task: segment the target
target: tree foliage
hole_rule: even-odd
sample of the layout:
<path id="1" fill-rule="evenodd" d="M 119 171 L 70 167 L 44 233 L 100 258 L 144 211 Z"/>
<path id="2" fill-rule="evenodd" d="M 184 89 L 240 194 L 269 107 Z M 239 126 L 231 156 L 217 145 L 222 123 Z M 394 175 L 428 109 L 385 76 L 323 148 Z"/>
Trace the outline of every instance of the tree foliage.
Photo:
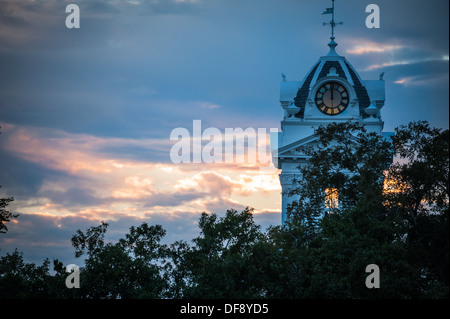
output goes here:
<path id="1" fill-rule="evenodd" d="M 433 296 L 448 295 L 449 275 L 449 131 L 431 128 L 427 122 L 412 122 L 405 126 L 401 126 L 396 129 L 396 134 L 393 139 L 396 152 L 403 161 L 393 164 L 390 168 L 388 176 L 395 191 L 389 192 L 388 204 L 390 210 L 395 212 L 401 216 L 405 232 L 405 241 L 408 251 L 408 262 L 421 270 L 421 290 Z"/>
<path id="2" fill-rule="evenodd" d="M 194 245 L 186 250 L 181 267 L 184 271 L 186 283 L 184 296 L 192 298 L 252 298 L 264 296 L 265 284 L 261 281 L 264 276 L 264 266 L 260 258 L 264 256 L 263 251 L 267 248 L 265 244 L 265 238 L 258 225 L 254 224 L 252 210 L 247 208 L 240 213 L 234 210 L 227 210 L 225 217 L 220 218 L 215 214 L 209 214 L 203 213 L 199 221 L 200 235 L 193 240 Z"/>
<path id="3" fill-rule="evenodd" d="M 137 227 L 131 227 L 128 234 L 116 243 L 105 243 L 104 237 L 107 230 L 108 224 L 103 222 L 100 226 L 88 228 L 86 232 L 78 231 L 76 235 L 72 237 L 72 243 L 75 248 L 76 257 L 87 255 L 80 276 L 80 295 L 86 298 L 107 299 L 152 298 L 161 298 L 166 285 L 160 267 L 157 262 L 165 256 L 166 247 L 160 243 L 166 231 L 159 225 L 149 226 L 146 222 Z"/>
<path id="4" fill-rule="evenodd" d="M 8 197 L 10 198 L 0 198 L 0 234 L 5 233 L 8 231 L 7 225 L 4 223 L 12 221 L 11 220 L 11 218 L 15 218 L 18 217 L 18 214 L 14 214 L 5 209 L 14 199 L 13 197 Z"/>
<path id="5" fill-rule="evenodd" d="M 14 199 L 13 197 L 9 197 L 7 198 L 0 198 L 0 234 L 5 233 L 9 230 L 8 229 L 5 223 L 11 221 L 11 218 L 16 218 L 20 215 L 10 213 L 6 208 Z"/>
<path id="6" fill-rule="evenodd" d="M 16 250 L 12 253 L 9 253 L 4 256 L 0 257 L 0 298 L 68 298 L 72 293 L 67 289 L 61 289 L 64 285 L 64 274 L 62 270 L 62 264 L 56 260 L 54 262 L 55 275 L 50 275 L 50 263 L 49 259 L 45 259 L 42 265 L 38 266 L 33 263 L 26 263 L 23 258 L 23 254 Z"/>
<path id="7" fill-rule="evenodd" d="M 112 242 L 105 239 L 108 229 L 107 223 L 77 231 L 72 240 L 76 258 L 85 258 L 81 268 L 79 289 L 66 289 L 64 283 L 67 275 L 61 262 L 54 260 L 52 276 L 48 259 L 40 266 L 25 263 L 21 254 L 16 251 L 0 258 L 0 297 L 33 298 L 298 298 L 448 298 L 449 226 L 449 163 L 448 130 L 431 129 L 427 122 L 416 122 L 397 128 L 392 140 L 382 137 L 354 123 L 333 124 L 317 129 L 315 146 L 302 149 L 310 158 L 309 165 L 300 167 L 302 177 L 290 194 L 297 199 L 290 208 L 289 218 L 285 225 L 272 227 L 264 231 L 254 222 L 252 209 L 247 208 L 240 212 L 230 209 L 222 216 L 212 213 L 202 213 L 198 221 L 199 235 L 190 242 L 178 241 L 169 245 L 162 243 L 166 232 L 161 225 L 149 225 L 145 223 L 130 228 L 123 238 Z M 380 289 L 368 289 L 364 283 L 368 275 L 365 270 L 370 263 L 380 267 Z M 332 188 L 338 191 L 339 206 L 324 209 L 328 194 L 324 190 Z"/>

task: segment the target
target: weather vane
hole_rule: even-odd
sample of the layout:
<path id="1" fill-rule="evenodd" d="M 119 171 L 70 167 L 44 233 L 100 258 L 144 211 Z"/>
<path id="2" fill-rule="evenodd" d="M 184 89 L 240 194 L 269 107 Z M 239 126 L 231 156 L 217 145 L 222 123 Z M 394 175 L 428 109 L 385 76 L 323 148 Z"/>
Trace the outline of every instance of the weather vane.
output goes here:
<path id="1" fill-rule="evenodd" d="M 335 39 L 334 34 L 334 29 L 337 25 L 341 25 L 344 23 L 342 22 L 335 22 L 334 19 L 334 1 L 336 0 L 332 0 L 332 7 L 330 8 L 326 8 L 326 9 L 322 14 L 322 15 L 327 14 L 332 14 L 332 18 L 330 22 L 328 23 L 323 23 L 324 27 L 326 25 L 330 25 L 331 27 L 331 35 L 330 39 L 333 41 Z"/>

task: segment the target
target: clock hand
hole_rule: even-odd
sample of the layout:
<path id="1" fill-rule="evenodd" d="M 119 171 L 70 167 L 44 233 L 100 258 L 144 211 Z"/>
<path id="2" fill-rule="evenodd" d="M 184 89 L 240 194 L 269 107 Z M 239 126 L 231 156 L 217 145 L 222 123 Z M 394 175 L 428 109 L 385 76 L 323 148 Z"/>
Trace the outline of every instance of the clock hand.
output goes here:
<path id="1" fill-rule="evenodd" d="M 333 108 L 334 106 L 334 96 L 333 91 L 334 93 L 334 88 L 332 84 L 331 91 L 331 103 Z"/>

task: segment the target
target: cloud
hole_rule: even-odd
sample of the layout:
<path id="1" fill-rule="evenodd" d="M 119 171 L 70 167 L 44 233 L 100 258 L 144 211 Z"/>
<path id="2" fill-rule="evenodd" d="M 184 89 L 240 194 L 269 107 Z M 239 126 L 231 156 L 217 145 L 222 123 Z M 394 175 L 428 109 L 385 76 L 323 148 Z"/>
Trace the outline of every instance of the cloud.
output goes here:
<path id="1" fill-rule="evenodd" d="M 397 88 L 401 86 L 405 88 L 424 88 L 428 91 L 423 93 L 427 99 L 432 99 L 436 102 L 429 104 L 437 104 L 438 105 L 443 104 L 443 101 L 438 99 L 436 94 L 441 90 L 444 90 L 446 82 L 448 85 L 448 60 L 442 59 L 429 59 L 431 60 L 417 62 L 412 64 L 399 64 L 390 66 L 385 69 L 387 76 L 386 78 L 390 80 Z"/>
<path id="2" fill-rule="evenodd" d="M 25 260 L 41 264 L 44 258 L 52 259 L 57 258 L 68 264 L 77 260 L 73 257 L 74 251 L 71 247 L 70 237 L 74 235 L 77 229 L 84 229 L 93 225 L 93 221 L 83 218 L 63 217 L 41 214 L 25 214 L 21 213 L 14 223 L 8 224 L 9 232 L 0 238 L 0 245 L 1 249 L 0 254 L 3 255 L 8 252 L 12 252 L 15 248 L 24 253 Z"/>
<path id="3" fill-rule="evenodd" d="M 209 193 L 218 195 L 219 197 L 226 196 L 230 196 L 233 191 L 241 189 L 241 185 L 232 181 L 230 177 L 224 176 L 212 171 L 202 172 L 196 174 L 192 177 L 187 179 L 179 180 L 177 184 L 174 187 L 179 190 L 187 190 L 200 189 L 208 192 Z"/>
<path id="4" fill-rule="evenodd" d="M 398 59 L 387 62 L 385 62 L 381 64 L 376 64 L 372 65 L 367 68 L 369 70 L 373 70 L 382 68 L 393 67 L 391 66 L 411 65 L 418 64 L 426 62 L 435 62 L 444 61 L 444 62 L 449 60 L 448 56 L 443 56 L 439 57 L 430 57 L 426 58 L 408 59 Z"/>
<path id="5" fill-rule="evenodd" d="M 410 76 L 406 77 L 402 77 L 395 81 L 394 82 L 395 84 L 399 84 L 405 86 L 436 86 L 442 83 L 443 82 L 448 81 L 448 73 L 447 75 L 443 74 L 438 74 L 434 76 L 426 75 L 421 74 L 423 75 Z"/>
<path id="6" fill-rule="evenodd" d="M 159 211 L 169 208 L 172 210 L 189 209 L 193 211 L 201 211 L 217 207 L 224 209 L 226 204 L 232 204 L 238 207 L 246 207 L 239 202 L 244 198 L 244 202 L 258 202 L 255 198 L 279 193 L 280 188 L 276 169 L 267 174 L 263 171 L 258 163 L 236 164 L 217 164 L 180 165 L 147 161 L 143 161 L 140 156 L 134 159 L 132 153 L 125 157 L 122 152 L 131 145 L 143 149 L 151 148 L 166 143 L 158 140 L 143 140 L 97 137 L 85 134 L 75 134 L 53 129 L 39 128 L 2 123 L 3 131 L 0 147 L 6 151 L 9 157 L 16 157 L 20 160 L 14 163 L 12 158 L 8 165 L 17 171 L 21 171 L 20 167 L 33 167 L 33 171 L 47 173 L 36 176 L 35 186 L 22 192 L 16 210 L 31 214 L 52 214 L 56 216 L 79 214 L 85 216 L 89 214 L 98 215 L 105 211 L 118 214 L 127 213 L 142 217 L 149 209 Z M 17 185 L 14 180 L 8 180 L 13 190 Z M 267 201 L 265 208 L 272 209 L 272 205 Z"/>
<path id="7" fill-rule="evenodd" d="M 163 192 L 154 194 L 152 197 L 145 200 L 145 207 L 178 207 L 185 204 L 188 204 L 199 199 L 209 196 L 211 196 L 211 194 L 205 192 L 201 192 L 193 190 L 187 190 L 183 191 L 166 193 Z"/>
<path id="8" fill-rule="evenodd" d="M 222 174 L 212 171 L 200 172 L 187 179 L 178 180 L 178 184 L 173 187 L 180 190 L 186 190 L 199 189 L 220 197 L 231 197 L 233 193 L 242 196 L 248 196 L 252 194 L 276 191 L 280 191 L 281 190 L 278 178 L 278 170 L 273 170 L 268 174 L 256 172 L 250 175 L 247 171 L 239 174 L 226 174 L 227 170 L 222 170 Z"/>
<path id="9" fill-rule="evenodd" d="M 72 175 L 81 174 L 88 172 L 93 173 L 105 174 L 124 167 L 136 165 L 145 165 L 145 162 L 134 159 L 128 160 L 132 153 L 127 151 L 133 148 L 138 148 L 147 152 L 162 152 L 170 147 L 171 143 L 169 139 L 143 139 L 103 138 L 85 134 L 70 134 L 59 130 L 20 126 L 2 123 L 4 135 L 3 147 L 21 159 L 38 164 L 44 167 L 65 172 Z"/>
<path id="10" fill-rule="evenodd" d="M 216 104 L 214 104 L 207 102 L 200 102 L 199 105 L 201 108 L 208 109 L 215 109 L 220 108 L 220 106 Z"/>
<path id="11" fill-rule="evenodd" d="M 44 32 L 49 30 L 50 27 L 54 25 L 60 15 L 59 9 L 61 2 L 55 0 L 43 1 L 6 0 L 2 0 L 0 7 L 0 48 L 24 48 L 28 43 L 33 43 L 44 36 Z"/>
<path id="12" fill-rule="evenodd" d="M 406 48 L 404 45 L 394 44 L 386 44 L 366 41 L 356 40 L 352 40 L 356 43 L 352 47 L 346 50 L 347 53 L 353 55 L 359 55 L 371 53 L 385 53 L 392 52 Z"/>
<path id="13" fill-rule="evenodd" d="M 262 211 L 255 211 L 253 216 L 256 224 L 261 225 L 262 230 L 265 230 L 270 227 L 280 225 L 281 213 L 281 211 L 273 211 L 266 210 Z"/>
<path id="14" fill-rule="evenodd" d="M 184 2 L 191 3 L 197 3 L 201 1 L 197 0 L 174 0 L 175 3 L 180 3 Z"/>

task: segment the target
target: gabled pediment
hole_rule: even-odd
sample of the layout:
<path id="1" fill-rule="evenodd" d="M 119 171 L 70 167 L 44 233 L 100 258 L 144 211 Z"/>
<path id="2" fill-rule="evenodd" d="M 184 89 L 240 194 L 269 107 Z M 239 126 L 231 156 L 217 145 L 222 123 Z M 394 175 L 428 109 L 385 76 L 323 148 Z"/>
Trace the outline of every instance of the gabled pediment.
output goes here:
<path id="1" fill-rule="evenodd" d="M 278 157 L 293 157 L 304 156 L 300 149 L 305 146 L 312 145 L 318 140 L 318 138 L 315 134 L 309 136 L 296 141 L 286 145 L 274 151 L 274 153 L 276 152 Z"/>
<path id="2" fill-rule="evenodd" d="M 302 152 L 302 147 L 309 147 L 317 145 L 319 138 L 317 135 L 313 134 L 304 138 L 303 138 L 272 151 L 273 161 L 278 168 L 280 168 L 281 162 L 286 161 L 292 161 L 297 162 L 303 160 L 307 160 L 309 157 Z M 356 141 L 356 137 L 352 137 L 351 140 Z"/>
<path id="3" fill-rule="evenodd" d="M 307 158 L 300 149 L 306 146 L 313 145 L 318 140 L 317 136 L 313 134 L 305 138 L 296 141 L 281 147 L 272 151 L 272 158 L 274 165 L 280 169 L 281 167 L 281 163 L 286 161 L 292 161 L 296 162 Z"/>

